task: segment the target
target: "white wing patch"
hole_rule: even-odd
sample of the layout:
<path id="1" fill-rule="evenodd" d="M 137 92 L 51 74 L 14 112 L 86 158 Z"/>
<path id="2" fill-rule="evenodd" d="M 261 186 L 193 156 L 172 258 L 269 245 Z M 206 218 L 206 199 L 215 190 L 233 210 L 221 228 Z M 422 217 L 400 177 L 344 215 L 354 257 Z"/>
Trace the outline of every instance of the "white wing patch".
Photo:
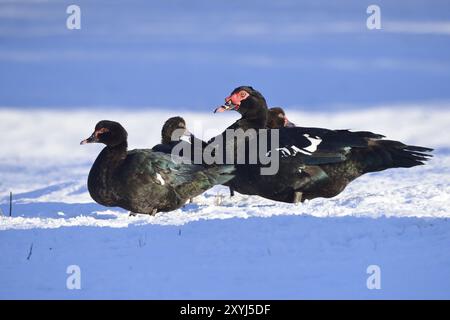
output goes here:
<path id="1" fill-rule="evenodd" d="M 283 157 L 285 157 L 289 155 L 291 155 L 291 153 L 289 149 L 285 147 L 281 148 L 278 148 L 275 150 L 280 151 L 281 151 Z"/>
<path id="2" fill-rule="evenodd" d="M 165 181 L 159 173 L 157 173 L 156 176 L 157 180 L 162 184 L 160 185 L 165 185 Z"/>
<path id="3" fill-rule="evenodd" d="M 303 150 L 294 145 L 292 145 L 291 148 L 294 152 L 293 155 L 294 156 L 299 152 L 307 155 L 311 155 L 311 153 Z"/>
<path id="4" fill-rule="evenodd" d="M 310 134 L 306 134 L 304 135 L 311 143 L 311 145 L 303 149 L 311 153 L 315 152 L 320 144 L 321 144 L 322 140 L 323 139 L 317 138 L 313 138 L 308 135 Z"/>
<path id="5" fill-rule="evenodd" d="M 315 138 L 311 137 L 308 133 L 303 136 L 309 140 L 311 144 L 307 147 L 303 148 L 300 148 L 294 145 L 290 146 L 289 148 L 285 147 L 281 148 L 277 148 L 276 150 L 281 152 L 281 157 L 294 156 L 299 152 L 308 155 L 312 155 L 317 149 L 320 144 L 321 144 L 322 140 L 321 138 Z M 270 151 L 265 155 L 267 156 L 272 152 Z"/>
<path id="6" fill-rule="evenodd" d="M 312 144 L 307 147 L 303 148 L 298 148 L 297 146 L 293 145 L 290 147 L 294 152 L 293 151 L 293 156 L 294 156 L 299 152 L 308 155 L 310 155 L 315 152 L 322 141 L 322 139 L 318 138 L 314 138 L 310 136 L 308 135 L 310 134 L 305 134 L 304 137 L 308 139 L 310 142 Z"/>

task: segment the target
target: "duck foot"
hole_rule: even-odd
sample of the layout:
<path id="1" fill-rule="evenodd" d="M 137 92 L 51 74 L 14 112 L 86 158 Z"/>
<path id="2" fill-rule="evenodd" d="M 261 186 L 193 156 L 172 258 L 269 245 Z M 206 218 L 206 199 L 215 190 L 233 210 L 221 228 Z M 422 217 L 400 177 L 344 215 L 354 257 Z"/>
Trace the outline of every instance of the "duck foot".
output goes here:
<path id="1" fill-rule="evenodd" d="M 230 197 L 234 197 L 235 193 L 234 194 L 234 189 L 231 187 L 229 187 L 230 195 Z"/>
<path id="2" fill-rule="evenodd" d="M 294 203 L 298 203 L 302 202 L 303 193 L 301 192 L 296 191 L 295 193 L 294 191 L 293 202 Z"/>
<path id="3" fill-rule="evenodd" d="M 129 217 L 133 217 L 137 216 L 138 213 L 132 212 L 130 210 L 129 215 Z"/>
<path id="4" fill-rule="evenodd" d="M 185 204 L 181 207 L 184 208 L 190 204 L 194 203 L 193 199 L 195 198 L 190 198 L 184 203 Z"/>

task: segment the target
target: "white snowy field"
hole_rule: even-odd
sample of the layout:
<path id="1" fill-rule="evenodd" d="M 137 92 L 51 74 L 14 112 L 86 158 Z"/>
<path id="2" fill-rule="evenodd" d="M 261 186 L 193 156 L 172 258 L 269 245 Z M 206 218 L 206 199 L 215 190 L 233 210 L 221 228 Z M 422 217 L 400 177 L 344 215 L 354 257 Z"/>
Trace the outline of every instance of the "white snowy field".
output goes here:
<path id="1" fill-rule="evenodd" d="M 80 110 L 66 111 L 0 108 L 0 134 L 2 143 L 0 157 L 0 299 L 33 298 L 212 298 L 234 299 L 247 298 L 287 299 L 306 298 L 375 298 L 450 299 L 450 146 L 450 104 L 397 106 L 393 108 L 380 106 L 359 111 L 327 113 L 289 111 L 289 118 L 298 125 L 373 131 L 402 142 L 436 148 L 435 156 L 426 166 L 409 169 L 394 169 L 365 176 L 355 181 L 338 197 L 331 199 L 317 199 L 298 205 L 281 204 L 257 197 L 240 196 L 229 198 L 226 187 L 215 187 L 182 209 L 157 215 L 130 217 L 123 209 L 102 207 L 91 200 L 85 186 L 90 166 L 103 146 L 97 145 L 80 146 L 79 142 L 90 135 L 97 121 L 103 119 L 119 120 L 128 131 L 130 148 L 147 148 L 158 143 L 162 122 L 174 114 L 184 116 L 191 131 L 200 137 L 208 138 L 222 131 L 239 116 L 235 114 L 194 113 L 132 110 L 100 111 Z M 67 290 L 66 284 L 68 265 L 78 265 L 81 270 L 81 290 Z M 381 270 L 381 290 L 369 290 L 366 285 L 368 265 L 378 265 Z M 9 217 L 9 191 L 13 194 L 13 217 Z"/>

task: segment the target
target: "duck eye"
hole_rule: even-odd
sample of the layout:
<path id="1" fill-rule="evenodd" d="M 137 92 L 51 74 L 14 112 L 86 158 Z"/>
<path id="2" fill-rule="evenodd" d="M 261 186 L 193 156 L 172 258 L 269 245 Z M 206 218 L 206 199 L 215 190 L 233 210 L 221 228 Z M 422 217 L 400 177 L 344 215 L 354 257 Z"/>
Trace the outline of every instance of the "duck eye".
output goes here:
<path id="1" fill-rule="evenodd" d="M 95 135 L 97 138 L 101 135 L 105 133 L 110 131 L 110 130 L 106 128 L 102 128 L 100 129 L 95 131 Z"/>
<path id="2" fill-rule="evenodd" d="M 242 98 L 246 97 L 247 93 L 244 91 L 242 91 L 239 93 L 241 97 Z"/>

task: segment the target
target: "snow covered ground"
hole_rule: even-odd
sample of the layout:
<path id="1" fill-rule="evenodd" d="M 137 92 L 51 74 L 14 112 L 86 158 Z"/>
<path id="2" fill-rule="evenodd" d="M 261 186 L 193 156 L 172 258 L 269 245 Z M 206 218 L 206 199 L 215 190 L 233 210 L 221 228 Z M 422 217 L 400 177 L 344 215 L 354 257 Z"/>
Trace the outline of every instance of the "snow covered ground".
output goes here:
<path id="1" fill-rule="evenodd" d="M 98 145 L 79 146 L 79 142 L 91 134 L 96 122 L 102 119 L 118 120 L 128 129 L 130 148 L 146 148 L 158 143 L 161 123 L 168 117 L 180 114 L 184 116 L 192 132 L 201 137 L 208 138 L 221 131 L 239 116 L 235 113 L 224 114 L 176 112 L 141 110 L 74 110 L 70 111 L 0 108 L 2 146 L 0 156 L 0 298 L 266 298 L 270 299 L 323 298 L 450 298 L 450 149 L 450 103 L 419 105 L 377 106 L 359 111 L 308 113 L 289 110 L 290 119 L 299 125 L 370 130 L 404 142 L 436 148 L 435 156 L 426 166 L 409 169 L 398 169 L 367 175 L 355 181 L 338 197 L 331 199 L 317 199 L 298 205 L 281 204 L 257 197 L 237 196 L 231 200 L 225 187 L 215 187 L 182 209 L 153 217 L 145 216 L 129 217 L 123 209 L 102 207 L 91 200 L 85 186 L 90 166 L 102 147 Z M 81 290 L 70 290 L 66 288 L 67 268 L 75 264 L 81 269 Z M 381 290 L 369 290 L 366 285 L 370 264 L 381 268 Z M 14 196 L 12 217 L 8 217 L 10 190 Z"/>

